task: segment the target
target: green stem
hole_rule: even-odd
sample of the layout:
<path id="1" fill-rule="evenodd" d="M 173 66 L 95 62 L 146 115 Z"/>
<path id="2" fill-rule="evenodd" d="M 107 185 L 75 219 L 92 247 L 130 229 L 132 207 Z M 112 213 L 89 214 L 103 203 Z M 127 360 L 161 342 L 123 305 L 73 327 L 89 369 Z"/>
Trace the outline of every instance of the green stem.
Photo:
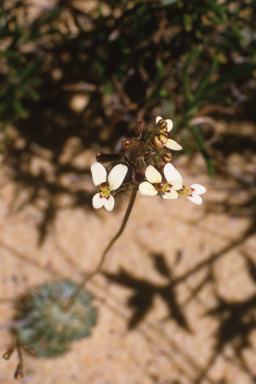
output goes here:
<path id="1" fill-rule="evenodd" d="M 111 240 L 105 249 L 102 255 L 99 263 L 96 269 L 91 273 L 84 278 L 80 284 L 77 290 L 70 299 L 66 308 L 67 311 L 71 308 L 79 294 L 87 282 L 94 276 L 99 272 L 106 258 L 106 256 L 109 251 L 112 247 L 116 241 L 121 235 L 123 232 L 125 228 L 133 207 L 136 198 L 138 187 L 138 185 L 135 185 L 134 189 L 133 189 L 127 209 L 121 225 L 120 228 L 116 234 Z"/>

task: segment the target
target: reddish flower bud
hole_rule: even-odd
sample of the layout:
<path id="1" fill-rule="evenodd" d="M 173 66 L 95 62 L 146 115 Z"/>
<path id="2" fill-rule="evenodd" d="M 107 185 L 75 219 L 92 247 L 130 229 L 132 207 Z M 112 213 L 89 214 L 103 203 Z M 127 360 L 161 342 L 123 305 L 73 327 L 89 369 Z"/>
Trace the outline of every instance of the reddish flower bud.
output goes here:
<path id="1" fill-rule="evenodd" d="M 172 156 L 169 152 L 164 152 L 164 153 L 161 158 L 161 159 L 164 163 L 165 164 L 171 162 Z"/>
<path id="2" fill-rule="evenodd" d="M 23 348 L 27 351 L 33 356 L 36 356 L 37 354 L 37 349 L 28 345 L 23 345 Z"/>
<path id="3" fill-rule="evenodd" d="M 15 379 L 20 380 L 24 377 L 23 367 L 23 363 L 21 362 L 20 362 L 17 367 L 16 371 L 14 375 Z"/>
<path id="4" fill-rule="evenodd" d="M 140 121 L 136 123 L 135 126 L 135 131 L 137 135 L 137 136 L 142 137 L 142 136 L 146 129 L 146 127 L 145 123 L 144 123 L 141 121 Z"/>
<path id="5" fill-rule="evenodd" d="M 4 353 L 2 357 L 6 360 L 10 360 L 9 359 L 14 351 L 15 347 L 15 346 L 11 348 Z"/>
<path id="6" fill-rule="evenodd" d="M 167 141 L 167 139 L 165 135 L 163 134 L 159 134 L 161 135 L 155 136 L 153 141 L 156 147 L 158 148 L 162 148 Z"/>
<path id="7" fill-rule="evenodd" d="M 167 128 L 167 122 L 163 119 L 162 119 L 158 121 L 157 126 L 161 128 L 162 129 L 166 130 Z"/>
<path id="8" fill-rule="evenodd" d="M 137 138 L 127 138 L 122 140 L 122 147 L 125 149 L 130 149 L 136 147 L 140 142 L 141 141 Z"/>
<path id="9" fill-rule="evenodd" d="M 141 170 L 139 171 L 133 175 L 133 181 L 135 182 L 139 182 L 143 180 L 145 176 L 145 174 L 143 170 Z"/>

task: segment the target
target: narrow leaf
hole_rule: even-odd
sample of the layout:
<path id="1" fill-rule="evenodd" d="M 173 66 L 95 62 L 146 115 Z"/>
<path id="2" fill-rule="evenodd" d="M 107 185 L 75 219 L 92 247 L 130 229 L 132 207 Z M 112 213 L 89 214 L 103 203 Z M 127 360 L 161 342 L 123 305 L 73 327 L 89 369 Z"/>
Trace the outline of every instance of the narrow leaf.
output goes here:
<path id="1" fill-rule="evenodd" d="M 190 54 L 188 57 L 184 67 L 184 77 L 183 75 L 184 81 L 185 95 L 187 100 L 190 102 L 193 102 L 194 100 L 194 96 L 191 91 L 190 88 L 189 70 L 192 63 L 193 59 L 199 56 L 202 50 L 202 48 L 201 46 L 197 46 Z"/>
<path id="2" fill-rule="evenodd" d="M 227 18 L 227 17 L 226 13 L 222 10 L 221 6 L 215 1 L 217 0 L 206 0 L 209 5 L 210 6 L 212 11 L 223 21 L 221 22 L 226 22 Z"/>
<path id="3" fill-rule="evenodd" d="M 206 88 L 206 92 L 204 94 L 205 98 L 216 92 L 220 89 L 226 84 L 230 83 L 236 79 L 240 77 L 245 76 L 252 73 L 256 68 L 256 63 L 245 63 L 247 64 L 238 65 L 221 75 L 218 79 L 218 80 L 211 84 Z"/>
<path id="4" fill-rule="evenodd" d="M 216 70 L 218 64 L 218 60 L 217 58 L 212 62 L 211 66 L 205 75 L 201 80 L 198 85 L 197 91 L 195 93 L 195 99 L 199 99 L 202 94 L 204 90 L 207 86 Z"/>
<path id="5" fill-rule="evenodd" d="M 211 179 L 214 179 L 215 173 L 215 168 L 211 157 L 206 146 L 203 138 L 197 126 L 192 126 L 194 127 L 190 127 L 190 129 L 193 133 L 196 140 L 199 148 L 206 162 L 209 175 Z"/>

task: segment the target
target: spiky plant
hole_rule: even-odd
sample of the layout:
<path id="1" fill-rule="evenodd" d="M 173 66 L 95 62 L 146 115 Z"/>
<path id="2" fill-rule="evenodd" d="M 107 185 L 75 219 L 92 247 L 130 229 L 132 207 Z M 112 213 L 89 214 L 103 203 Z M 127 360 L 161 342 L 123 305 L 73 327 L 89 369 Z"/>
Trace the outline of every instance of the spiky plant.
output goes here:
<path id="1" fill-rule="evenodd" d="M 55 281 L 44 284 L 35 289 L 33 289 L 17 303 L 18 313 L 15 320 L 25 320 L 25 325 L 20 327 L 15 330 L 20 343 L 32 346 L 38 350 L 37 356 L 50 357 L 63 354 L 69 350 L 71 342 L 78 339 L 89 337 L 91 328 L 96 324 L 97 316 L 97 308 L 92 306 L 93 297 L 89 292 L 84 289 L 80 290 L 78 295 L 70 306 L 71 300 L 79 287 L 76 283 L 68 280 L 64 280 L 59 282 Z"/>

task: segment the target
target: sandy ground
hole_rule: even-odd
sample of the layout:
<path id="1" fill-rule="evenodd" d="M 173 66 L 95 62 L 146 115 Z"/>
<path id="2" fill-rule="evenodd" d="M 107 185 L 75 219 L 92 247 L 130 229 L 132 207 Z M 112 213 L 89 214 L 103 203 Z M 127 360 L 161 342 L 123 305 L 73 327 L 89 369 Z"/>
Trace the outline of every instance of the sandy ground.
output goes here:
<path id="1" fill-rule="evenodd" d="M 82 384 L 250 384 L 256 383 L 256 329 L 255 325 L 256 281 L 255 205 L 250 185 L 237 186 L 237 181 L 231 178 L 217 176 L 214 182 L 210 182 L 202 158 L 198 155 L 190 165 L 184 156 L 176 164 L 187 186 L 196 181 L 206 186 L 207 192 L 203 197 L 204 203 L 199 208 L 183 197 L 176 201 L 165 201 L 157 197 L 147 197 L 138 194 L 132 214 L 123 235 L 114 246 L 104 263 L 102 272 L 90 281 L 87 288 L 94 294 L 99 311 L 98 324 L 94 327 L 92 336 L 72 344 L 72 350 L 64 356 L 50 359 L 25 356 L 25 376 L 22 383 L 45 384 L 77 383 Z M 95 190 L 89 174 L 77 179 L 69 173 L 55 182 L 67 187 L 66 192 L 50 192 L 44 186 L 34 200 L 32 187 L 25 187 L 13 180 L 13 168 L 5 163 L 1 168 L 0 179 L 0 244 L 1 264 L 0 287 L 0 317 L 2 326 L 13 319 L 15 298 L 30 288 L 51 280 L 68 278 L 80 282 L 85 273 L 93 271 L 105 246 L 119 227 L 129 199 L 129 193 L 118 196 L 115 210 L 110 213 L 103 209 L 96 211 L 91 208 L 91 197 Z M 84 150 L 74 157 L 76 137 L 68 142 L 60 161 L 68 163 L 71 152 L 72 164 L 85 169 L 94 161 L 94 150 Z M 54 180 L 54 173 L 50 158 L 42 149 L 38 148 L 36 155 L 30 159 L 30 174 L 36 176 L 43 170 L 49 175 L 49 180 Z M 17 364 L 17 357 L 13 356 L 9 361 L 0 360 L 0 383 L 14 383 L 13 374 Z M 1 349 L 3 354 L 12 342 L 12 337 L 8 330 L 1 329 Z M 243 166 L 243 156 L 237 155 L 228 162 L 233 173 Z M 86 204 L 74 204 L 77 191 L 86 193 Z M 51 220 L 46 221 L 48 212 L 52 213 Z M 249 170 L 255 158 L 247 163 Z"/>
<path id="2" fill-rule="evenodd" d="M 221 123 L 219 134 L 226 133 L 228 139 L 241 136 L 241 151 L 227 153 L 228 172 L 219 173 L 213 183 L 209 181 L 203 160 L 198 154 L 190 164 L 187 158 L 181 156 L 176 164 L 187 186 L 197 181 L 206 186 L 207 192 L 203 197 L 204 203 L 199 208 L 183 197 L 174 202 L 138 195 L 130 219 L 123 235 L 114 246 L 103 265 L 102 272 L 90 281 L 87 288 L 94 294 L 100 317 L 91 337 L 74 343 L 70 352 L 61 357 L 50 359 L 25 356 L 25 376 L 21 383 L 46 384 L 76 383 L 81 384 L 256 384 L 256 296 L 255 181 L 256 151 L 243 146 L 242 140 L 249 144 L 255 132 L 255 126 L 233 122 L 229 127 Z M 91 208 L 91 199 L 95 191 L 88 169 L 95 160 L 95 152 L 100 149 L 96 144 L 89 150 L 82 150 L 78 137 L 68 139 L 59 155 L 57 165 L 50 150 L 31 141 L 29 154 L 25 151 L 27 143 L 23 137 L 16 137 L 16 145 L 6 162 L 6 153 L 1 154 L 0 185 L 0 254 L 1 259 L 0 280 L 0 351 L 4 353 L 14 340 L 5 325 L 12 321 L 15 311 L 14 300 L 28 290 L 47 281 L 69 279 L 80 282 L 84 275 L 94 270 L 107 243 L 120 226 L 129 198 L 129 193 L 117 197 L 116 209 L 110 213 L 102 209 L 96 212 Z M 0 359 L 0 384 L 14 383 L 13 374 L 18 363 L 15 355 L 8 361 Z M 32 20 L 41 10 L 37 6 L 31 9 Z M 94 6 L 94 2 L 87 1 L 86 6 Z M 85 1 L 76 1 L 83 6 Z M 55 4 L 49 0 L 46 4 Z"/>

